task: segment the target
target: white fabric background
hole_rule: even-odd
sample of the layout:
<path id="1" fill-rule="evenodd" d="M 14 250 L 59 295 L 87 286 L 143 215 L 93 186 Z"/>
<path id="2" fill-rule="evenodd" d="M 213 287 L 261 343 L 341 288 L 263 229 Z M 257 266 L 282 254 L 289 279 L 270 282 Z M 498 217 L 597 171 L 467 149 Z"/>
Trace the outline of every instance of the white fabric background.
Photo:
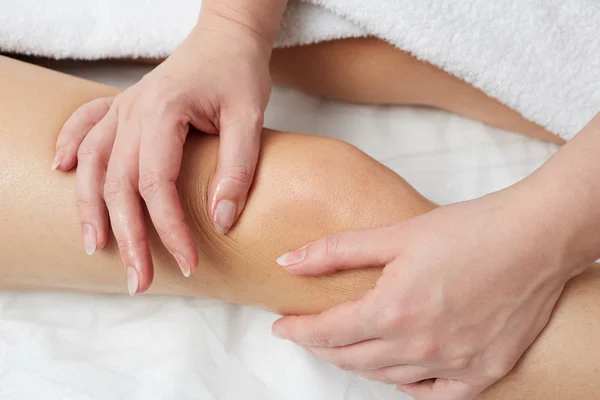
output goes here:
<path id="1" fill-rule="evenodd" d="M 246 400 L 332 400 L 409 399 L 391 388 L 378 383 L 369 382 L 319 361 L 303 350 L 270 336 L 270 324 L 277 316 L 263 311 L 205 299 L 58 294 L 2 293 L 0 297 L 0 399 L 5 400 Z M 556 146 L 506 132 L 439 111 L 406 107 L 380 107 L 353 105 L 324 100 L 287 89 L 275 88 L 266 114 L 266 125 L 273 128 L 331 136 L 349 141 L 398 172 L 426 196 L 440 204 L 472 198 L 509 185 L 530 173 L 556 150 Z M 147 70 L 142 67 L 88 67 L 67 68 L 72 73 L 121 86 L 131 84 Z"/>

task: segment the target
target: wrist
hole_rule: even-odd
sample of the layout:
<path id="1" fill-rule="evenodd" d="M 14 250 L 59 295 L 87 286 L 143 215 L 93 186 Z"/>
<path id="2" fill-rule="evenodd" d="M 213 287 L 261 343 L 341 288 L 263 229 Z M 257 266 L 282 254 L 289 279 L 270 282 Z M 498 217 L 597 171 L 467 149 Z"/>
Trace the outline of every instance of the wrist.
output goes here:
<path id="1" fill-rule="evenodd" d="M 503 237 L 510 237 L 516 246 L 509 251 L 528 261 L 521 266 L 533 271 L 534 275 L 549 277 L 563 283 L 578 273 L 577 266 L 581 264 L 573 256 L 571 240 L 571 235 L 559 219 L 556 219 L 553 210 L 554 204 L 546 201 L 539 190 L 538 183 L 528 178 L 518 183 L 488 196 L 493 200 L 489 203 L 496 212 L 496 220 L 501 228 L 499 232 L 501 242 Z"/>
<path id="2" fill-rule="evenodd" d="M 583 232 L 582 220 L 567 209 L 571 207 L 567 202 L 571 200 L 564 197 L 562 193 L 557 193 L 534 174 L 508 189 L 511 193 L 510 198 L 511 205 L 508 217 L 513 218 L 520 227 L 520 232 L 524 240 L 524 245 L 538 253 L 540 259 L 545 261 L 542 268 L 554 268 L 554 275 L 563 276 L 567 280 L 583 271 L 594 259 L 582 251 L 579 240 Z"/>
<path id="3" fill-rule="evenodd" d="M 224 34 L 235 40 L 248 41 L 270 52 L 280 25 L 281 18 L 287 1 L 281 0 L 230 0 L 226 1 L 212 0 L 204 0 L 195 30 L 202 31 L 208 30 Z"/>

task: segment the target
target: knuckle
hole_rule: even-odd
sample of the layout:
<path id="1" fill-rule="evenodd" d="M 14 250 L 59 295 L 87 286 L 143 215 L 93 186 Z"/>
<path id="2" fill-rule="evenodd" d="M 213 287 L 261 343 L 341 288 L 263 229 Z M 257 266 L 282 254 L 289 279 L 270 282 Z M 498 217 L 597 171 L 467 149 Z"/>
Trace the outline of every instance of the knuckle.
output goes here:
<path id="1" fill-rule="evenodd" d="M 166 115 L 178 102 L 179 92 L 175 83 L 175 79 L 167 76 L 163 76 L 152 81 L 148 83 L 147 91 L 143 97 L 142 95 L 140 104 L 145 111 L 154 113 L 160 115 Z"/>
<path id="2" fill-rule="evenodd" d="M 125 190 L 125 186 L 123 178 L 119 177 L 107 177 L 104 186 L 104 198 L 107 203 L 111 203 L 120 198 L 124 194 Z"/>
<path id="3" fill-rule="evenodd" d="M 91 164 L 98 163 L 100 156 L 99 152 L 95 148 L 85 145 L 81 145 L 77 151 L 77 156 L 78 164 L 82 165 L 83 164 L 89 165 Z"/>
<path id="4" fill-rule="evenodd" d="M 439 358 L 441 350 L 441 344 L 437 341 L 433 335 L 425 334 L 419 337 L 415 342 L 413 346 L 414 352 L 414 357 L 419 360 L 426 361 L 434 360 Z"/>
<path id="5" fill-rule="evenodd" d="M 331 343 L 330 335 L 329 335 L 322 331 L 318 330 L 314 330 L 312 334 L 312 341 L 316 346 L 321 347 L 330 347 Z"/>
<path id="6" fill-rule="evenodd" d="M 340 242 L 340 234 L 332 234 L 326 236 L 323 243 L 324 248 L 323 249 L 324 260 L 331 260 L 335 259 L 338 255 Z"/>
<path id="7" fill-rule="evenodd" d="M 90 196 L 89 195 L 77 194 L 76 197 L 76 207 L 80 210 L 84 210 L 92 208 L 94 206 L 94 202 Z"/>
<path id="8" fill-rule="evenodd" d="M 345 363 L 340 363 L 336 365 L 342 370 L 347 371 L 352 371 L 357 369 L 353 364 Z"/>
<path id="9" fill-rule="evenodd" d="M 472 359 L 470 357 L 466 356 L 462 356 L 458 357 L 455 357 L 450 363 L 450 368 L 454 370 L 464 370 L 470 367 Z"/>
<path id="10" fill-rule="evenodd" d="M 118 238 L 120 239 L 116 239 L 116 242 L 121 254 L 129 254 L 134 248 L 132 241 L 128 239 L 122 238 Z"/>
<path id="11" fill-rule="evenodd" d="M 253 180 L 253 174 L 250 167 L 245 164 L 236 164 L 234 165 L 228 166 L 221 169 L 222 172 L 226 179 L 233 183 L 237 184 L 243 187 L 249 187 Z"/>
<path id="12" fill-rule="evenodd" d="M 379 312 L 379 317 L 376 319 L 377 329 L 382 332 L 394 332 L 404 327 L 408 320 L 409 316 L 406 312 L 399 307 L 393 305 L 383 307 Z"/>
<path id="13" fill-rule="evenodd" d="M 484 379 L 489 382 L 495 382 L 499 380 L 505 376 L 512 368 L 513 364 L 506 361 L 499 361 L 501 362 L 494 363 L 488 366 L 485 371 Z"/>
<path id="14" fill-rule="evenodd" d="M 167 182 L 159 173 L 155 172 L 145 172 L 140 176 L 138 184 L 138 188 L 140 193 L 145 200 L 151 200 L 164 186 Z"/>

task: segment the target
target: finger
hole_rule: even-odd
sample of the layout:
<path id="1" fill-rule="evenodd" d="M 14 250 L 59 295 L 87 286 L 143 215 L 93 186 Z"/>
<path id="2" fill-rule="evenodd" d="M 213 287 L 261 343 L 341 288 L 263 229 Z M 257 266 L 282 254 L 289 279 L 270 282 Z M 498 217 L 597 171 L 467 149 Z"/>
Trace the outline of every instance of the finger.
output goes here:
<path id="1" fill-rule="evenodd" d="M 258 159 L 263 121 L 262 112 L 234 112 L 224 115 L 221 119 L 221 128 L 218 160 L 215 173 L 212 179 L 208 194 L 210 211 L 216 230 L 222 234 L 226 233 L 233 225 L 244 208 L 249 190 L 253 180 Z"/>
<path id="2" fill-rule="evenodd" d="M 63 126 L 57 138 L 55 150 L 55 156 L 52 165 L 52 169 L 58 169 L 62 171 L 67 171 L 75 166 L 77 159 L 76 155 L 81 143 L 95 125 L 101 121 L 108 112 L 115 97 L 106 97 L 93 100 L 79 107 L 69 118 Z"/>
<path id="3" fill-rule="evenodd" d="M 116 134 L 117 125 L 116 112 L 112 109 L 105 117 L 92 128 L 81 144 L 77 153 L 78 163 L 75 188 L 77 209 L 82 228 L 85 251 L 90 255 L 94 253 L 96 249 L 101 249 L 105 247 L 108 235 L 108 216 L 103 196 L 103 189 L 107 165 Z"/>
<path id="4" fill-rule="evenodd" d="M 138 193 L 139 171 L 139 159 L 140 131 L 139 118 L 130 115 L 134 112 L 122 113 L 119 109 L 117 134 L 108 166 L 104 190 L 104 198 L 108 209 L 113 232 L 119 248 L 121 257 L 126 267 L 129 295 L 143 292 L 150 286 L 153 276 L 152 260 L 148 243 L 141 200 Z"/>
<path id="5" fill-rule="evenodd" d="M 315 276 L 331 274 L 339 270 L 369 267 L 381 267 L 392 261 L 393 257 L 390 248 L 390 244 L 393 240 L 394 226 L 366 230 L 342 232 L 329 235 L 292 252 L 285 254 L 277 259 L 277 263 L 285 267 L 287 271 L 294 274 L 311 275 Z"/>
<path id="6" fill-rule="evenodd" d="M 377 338 L 372 317 L 374 313 L 369 312 L 370 306 L 369 296 L 365 295 L 361 299 L 347 302 L 334 307 L 329 310 L 319 314 L 300 316 L 288 316 L 278 319 L 273 325 L 272 330 L 274 335 L 306 346 L 323 347 L 329 347 L 344 346 L 368 340 Z"/>
<path id="7" fill-rule="evenodd" d="M 333 364 L 344 370 L 375 370 L 386 367 L 397 365 L 399 362 L 396 357 L 393 346 L 390 342 L 385 341 L 381 339 L 372 339 L 349 345 L 338 347 L 319 347 L 307 346 L 306 348 L 322 360 Z"/>
<path id="8" fill-rule="evenodd" d="M 378 369 L 373 371 L 380 381 L 391 384 L 409 384 L 440 376 L 435 371 L 428 367 L 416 365 L 396 365 Z"/>
<path id="9" fill-rule="evenodd" d="M 473 400 L 482 389 L 478 389 L 460 381 L 448 379 L 440 379 L 430 379 L 420 382 L 409 384 L 403 384 L 397 385 L 397 389 L 410 395 L 416 400 L 436 400 L 440 399 L 449 400 Z"/>
<path id="10" fill-rule="evenodd" d="M 144 133 L 141 138 L 140 149 L 140 166 L 139 191 L 146 204 L 153 224 L 163 244 L 176 260 L 184 276 L 188 277 L 197 268 L 198 260 L 198 253 L 192 232 L 186 223 L 177 190 L 176 183 L 181 167 L 183 148 L 188 131 L 188 125 L 177 120 L 157 114 L 144 119 L 143 127 Z"/>
<path id="11" fill-rule="evenodd" d="M 358 370 L 353 372 L 368 380 L 375 381 L 381 381 L 379 376 L 372 370 Z"/>

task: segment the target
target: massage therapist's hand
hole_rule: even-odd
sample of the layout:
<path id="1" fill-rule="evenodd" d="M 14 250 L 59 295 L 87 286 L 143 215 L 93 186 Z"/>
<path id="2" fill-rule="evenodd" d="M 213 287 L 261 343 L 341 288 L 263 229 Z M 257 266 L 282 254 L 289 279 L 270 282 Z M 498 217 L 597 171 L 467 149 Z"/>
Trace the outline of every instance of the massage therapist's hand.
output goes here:
<path id="1" fill-rule="evenodd" d="M 189 276 L 197 266 L 198 256 L 192 233 L 186 223 L 176 188 L 176 181 L 181 167 L 183 146 L 190 127 L 212 134 L 220 134 L 220 147 L 216 171 L 209 189 L 209 213 L 219 233 L 227 232 L 243 210 L 257 163 L 264 112 L 270 91 L 268 63 L 275 35 L 284 5 L 281 0 L 229 1 L 205 1 L 196 28 L 170 57 L 136 84 L 112 99 L 99 99 L 80 107 L 67 122 L 58 137 L 54 167 L 66 171 L 78 164 L 76 190 L 77 203 L 86 251 L 90 254 L 106 245 L 108 231 L 108 216 L 127 271 L 129 294 L 144 292 L 152 282 L 153 268 L 144 219 L 143 202 L 164 245 L 176 260 L 184 276 Z M 279 7 L 270 7 L 261 3 L 278 3 Z"/>
<path id="2" fill-rule="evenodd" d="M 290 273 L 302 275 L 327 275 L 339 270 L 369 267 L 384 267 L 382 275 L 373 289 L 357 300 L 345 303 L 319 315 L 283 317 L 273 325 L 274 334 L 302 345 L 319 357 L 344 369 L 355 371 L 367 378 L 395 384 L 418 400 L 468 400 L 508 373 L 546 324 L 566 281 L 575 274 L 574 263 L 565 246 L 568 233 L 558 229 L 545 210 L 529 200 L 533 198 L 528 189 L 513 187 L 479 199 L 441 207 L 423 215 L 393 226 L 376 229 L 333 234 L 283 256 L 278 260 Z"/>

